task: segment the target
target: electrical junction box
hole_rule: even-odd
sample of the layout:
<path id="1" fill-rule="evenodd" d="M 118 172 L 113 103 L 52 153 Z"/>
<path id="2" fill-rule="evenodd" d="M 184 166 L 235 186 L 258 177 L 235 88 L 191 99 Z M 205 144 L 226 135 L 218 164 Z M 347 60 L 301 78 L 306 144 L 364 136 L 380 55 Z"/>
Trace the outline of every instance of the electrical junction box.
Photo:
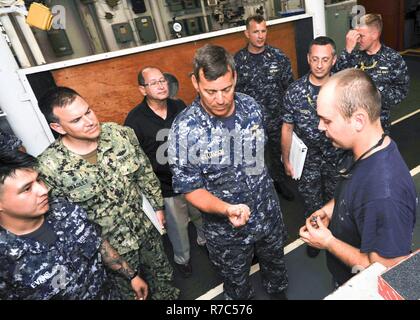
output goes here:
<path id="1" fill-rule="evenodd" d="M 148 10 L 146 8 L 145 1 L 143 0 L 131 0 L 132 7 L 133 11 L 135 14 L 144 13 Z"/>
<path id="2" fill-rule="evenodd" d="M 184 19 L 184 25 L 186 29 L 187 34 L 190 35 L 194 35 L 202 33 L 202 31 L 200 23 L 198 16 L 197 18 L 192 18 Z"/>
<path id="3" fill-rule="evenodd" d="M 182 11 L 184 9 L 183 5 L 183 1 L 181 0 L 166 0 L 167 3 L 171 12 L 175 12 Z"/>
<path id="4" fill-rule="evenodd" d="M 198 6 L 195 0 L 185 0 L 183 1 L 184 7 L 184 9 L 195 9 L 199 7 L 199 4 Z"/>
<path id="5" fill-rule="evenodd" d="M 50 43 L 54 52 L 57 57 L 61 57 L 73 54 L 73 50 L 67 34 L 64 29 L 53 29 L 49 31 L 47 31 L 47 36 Z"/>
<path id="6" fill-rule="evenodd" d="M 133 31 L 129 23 L 119 23 L 117 24 L 113 24 L 112 27 L 114 34 L 115 37 L 118 43 L 125 43 L 133 41 L 134 39 Z"/>
<path id="7" fill-rule="evenodd" d="M 151 16 L 146 16 L 142 17 L 139 17 L 135 19 L 134 20 L 135 23 L 141 39 L 142 43 L 151 43 L 156 42 L 157 38 L 153 23 Z"/>
<path id="8" fill-rule="evenodd" d="M 198 34 L 206 32 L 205 28 L 204 17 L 196 17 L 192 18 L 184 19 L 183 21 L 186 31 L 186 32 L 189 36 Z M 209 29 L 210 32 L 212 29 L 210 18 L 208 15 L 206 18 L 208 23 Z"/>

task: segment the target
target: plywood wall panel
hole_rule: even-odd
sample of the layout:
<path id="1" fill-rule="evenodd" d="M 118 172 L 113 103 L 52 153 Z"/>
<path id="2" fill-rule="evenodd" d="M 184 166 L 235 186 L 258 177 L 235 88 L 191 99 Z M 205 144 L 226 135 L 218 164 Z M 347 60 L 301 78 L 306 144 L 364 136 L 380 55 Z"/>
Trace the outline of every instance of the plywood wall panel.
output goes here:
<path id="1" fill-rule="evenodd" d="M 190 103 L 196 95 L 190 80 L 189 75 L 192 70 L 192 60 L 196 50 L 207 42 L 223 46 L 233 54 L 247 44 L 243 32 L 231 34 L 207 39 L 139 53 L 61 69 L 52 72 L 57 85 L 71 87 L 80 93 L 88 102 L 96 113 L 100 121 L 110 121 L 122 124 L 129 111 L 142 100 L 143 96 L 139 93 L 137 83 L 137 75 L 139 70 L 146 65 L 152 65 L 159 66 L 163 71 L 174 74 L 180 83 L 179 98 L 183 99 L 186 103 Z M 290 22 L 269 27 L 268 38 L 268 43 L 283 50 L 290 59 L 295 77 L 297 76 L 297 62 L 295 44 L 294 24 Z"/>

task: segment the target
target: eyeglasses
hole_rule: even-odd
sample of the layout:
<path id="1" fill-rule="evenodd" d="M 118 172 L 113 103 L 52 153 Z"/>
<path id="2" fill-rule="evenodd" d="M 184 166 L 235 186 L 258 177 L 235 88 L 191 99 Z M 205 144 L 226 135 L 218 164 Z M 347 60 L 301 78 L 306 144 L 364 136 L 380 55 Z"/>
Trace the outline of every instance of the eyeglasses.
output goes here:
<path id="1" fill-rule="evenodd" d="M 149 82 L 151 83 L 146 83 L 142 85 L 144 86 L 155 87 L 159 85 L 160 83 L 160 85 L 164 85 L 168 82 L 167 81 L 166 79 L 160 79 L 160 80 Z"/>

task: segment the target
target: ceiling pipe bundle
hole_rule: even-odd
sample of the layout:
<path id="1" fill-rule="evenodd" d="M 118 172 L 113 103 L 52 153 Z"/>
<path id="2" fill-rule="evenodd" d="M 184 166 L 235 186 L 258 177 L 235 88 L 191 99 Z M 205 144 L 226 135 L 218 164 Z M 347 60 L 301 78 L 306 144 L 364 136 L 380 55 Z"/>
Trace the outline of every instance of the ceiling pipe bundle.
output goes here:
<path id="1" fill-rule="evenodd" d="M 47 62 L 46 61 L 33 33 L 29 25 L 25 22 L 25 17 L 18 13 L 15 13 L 14 16 L 22 32 L 29 47 L 37 65 L 45 64 Z"/>
<path id="2" fill-rule="evenodd" d="M 32 66 L 17 33 L 12 23 L 8 14 L 0 14 L 0 21 L 3 26 L 10 41 L 13 49 L 15 53 L 21 67 L 22 68 L 27 68 Z"/>

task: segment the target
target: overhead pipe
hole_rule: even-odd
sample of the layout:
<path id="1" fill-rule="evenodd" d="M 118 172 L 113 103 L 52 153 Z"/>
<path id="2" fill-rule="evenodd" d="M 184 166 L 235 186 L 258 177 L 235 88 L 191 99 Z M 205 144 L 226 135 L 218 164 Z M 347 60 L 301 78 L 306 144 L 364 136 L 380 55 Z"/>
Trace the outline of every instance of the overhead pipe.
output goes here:
<path id="1" fill-rule="evenodd" d="M 274 7 L 274 3 L 271 1 L 269 1 L 265 3 L 266 7 L 265 7 L 267 11 L 267 20 L 270 20 L 270 17 L 276 17 L 276 13 Z"/>
<path id="2" fill-rule="evenodd" d="M 9 37 L 11 43 L 14 51 L 20 64 L 22 68 L 26 68 L 31 67 L 31 64 L 29 59 L 22 45 L 18 35 L 12 23 L 8 14 L 1 14 L 0 17 L 0 21 L 4 28 L 8 37 Z M 3 36 L 0 36 L 1 37 L 3 38 Z"/>
<path id="3" fill-rule="evenodd" d="M 139 36 L 137 28 L 134 22 L 135 16 L 134 18 L 133 12 L 129 7 L 127 0 L 123 0 L 122 3 L 123 7 L 123 11 L 125 16 L 129 23 L 133 31 L 134 39 L 137 46 L 141 45 L 141 41 Z"/>
<path id="4" fill-rule="evenodd" d="M 325 36 L 326 34 L 326 30 L 325 9 L 324 0 L 305 0 L 305 9 L 306 13 L 313 15 L 313 24 L 314 38 L 318 37 L 319 36 Z"/>
<path id="5" fill-rule="evenodd" d="M 273 3 L 270 1 L 266 1 L 265 3 L 264 1 L 265 17 L 267 21 L 270 20 L 271 17 L 275 17 L 274 9 L 273 7 Z"/>
<path id="6" fill-rule="evenodd" d="M 30 27 L 26 22 L 25 17 L 18 13 L 13 14 L 13 15 L 17 22 L 33 55 L 34 58 L 37 65 L 45 64 L 47 62 L 46 61 L 33 33 Z"/>
<path id="7" fill-rule="evenodd" d="M 94 30 L 91 30 L 91 27 L 90 27 L 86 16 L 81 6 L 80 1 L 75 1 L 76 10 L 75 10 L 81 22 L 83 27 L 85 28 L 87 36 L 89 40 L 89 44 L 91 48 L 93 54 L 95 54 L 103 52 L 103 48 L 101 46 L 99 39 L 97 39 L 93 33 Z"/>
<path id="8" fill-rule="evenodd" d="M 117 42 L 112 29 L 112 25 L 115 13 L 114 11 L 113 16 L 113 18 L 109 19 L 105 18 L 108 11 L 108 10 L 104 8 L 105 2 L 101 1 L 96 1 L 95 4 L 96 9 L 97 13 L 100 18 L 99 20 L 102 29 L 106 38 L 107 43 L 111 51 L 121 50 Z"/>
<path id="9" fill-rule="evenodd" d="M 86 3 L 86 5 L 93 20 L 94 25 L 97 31 L 99 39 L 103 48 L 105 52 L 109 52 L 110 50 L 100 23 L 99 20 L 94 3 L 92 2 L 88 2 L 90 3 Z"/>
<path id="10" fill-rule="evenodd" d="M 159 39 L 161 42 L 167 40 L 166 34 L 163 21 L 160 12 L 164 11 L 160 9 L 158 1 L 153 0 L 149 0 L 149 5 L 155 24 L 158 34 Z"/>
<path id="11" fill-rule="evenodd" d="M 207 17 L 207 13 L 205 9 L 205 7 L 204 0 L 201 0 L 201 8 L 203 16 L 204 23 L 205 27 L 205 30 L 206 32 L 210 32 L 211 31 L 208 24 Z"/>

